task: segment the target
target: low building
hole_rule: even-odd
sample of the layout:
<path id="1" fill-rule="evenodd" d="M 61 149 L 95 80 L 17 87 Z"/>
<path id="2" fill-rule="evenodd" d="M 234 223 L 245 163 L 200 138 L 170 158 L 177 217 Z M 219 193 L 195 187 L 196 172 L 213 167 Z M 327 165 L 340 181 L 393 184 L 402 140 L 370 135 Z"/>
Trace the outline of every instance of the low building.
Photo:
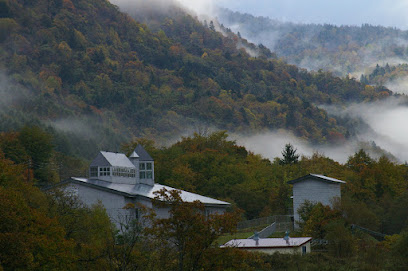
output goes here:
<path id="1" fill-rule="evenodd" d="M 341 198 L 341 184 L 345 184 L 345 182 L 340 180 L 322 175 L 314 174 L 310 174 L 294 180 L 289 181 L 288 184 L 293 184 L 293 208 L 294 214 L 295 228 L 298 228 L 297 221 L 301 221 L 298 212 L 299 207 L 306 201 L 316 203 L 320 202 L 324 205 L 332 206 L 333 199 L 337 198 Z"/>
<path id="2" fill-rule="evenodd" d="M 273 254 L 278 252 L 282 254 L 299 254 L 303 255 L 311 252 L 311 247 L 310 243 L 312 239 L 311 237 L 294 237 L 292 238 L 259 238 L 258 240 L 254 239 L 235 239 L 228 242 L 225 245 L 221 246 L 222 248 L 229 247 L 233 247 L 244 250 L 254 252 L 259 252 L 269 254 Z"/>
<path id="3" fill-rule="evenodd" d="M 167 218 L 169 215 L 168 208 L 158 208 L 152 205 L 152 201 L 156 196 L 155 192 L 165 189 L 169 191 L 176 189 L 171 187 L 155 183 L 154 178 L 154 160 L 140 144 L 129 157 L 122 153 L 105 152 L 101 151 L 92 162 L 89 169 L 89 178 L 74 177 L 62 182 L 58 186 L 64 186 L 65 191 L 77 196 L 84 203 L 89 206 L 101 202 L 106 209 L 109 216 L 113 222 L 117 225 L 124 223 L 130 219 L 139 219 L 139 210 L 136 208 L 123 208 L 130 205 L 135 206 L 143 205 L 148 208 L 154 208 L 158 218 Z M 184 191 L 179 189 L 181 198 L 186 202 L 201 201 L 205 206 L 205 210 L 206 214 L 217 213 L 223 213 L 230 204 L 226 202 Z"/>

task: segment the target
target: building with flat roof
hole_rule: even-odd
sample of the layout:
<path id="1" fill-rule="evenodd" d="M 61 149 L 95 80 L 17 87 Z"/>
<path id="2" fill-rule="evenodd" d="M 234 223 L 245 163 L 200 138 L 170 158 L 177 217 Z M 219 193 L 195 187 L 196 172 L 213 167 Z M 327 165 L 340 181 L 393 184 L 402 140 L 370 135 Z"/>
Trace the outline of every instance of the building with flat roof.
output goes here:
<path id="1" fill-rule="evenodd" d="M 297 221 L 301 221 L 298 212 L 299 207 L 306 201 L 316 203 L 320 202 L 324 205 L 332 206 L 333 199 L 337 198 L 341 198 L 341 184 L 345 184 L 344 181 L 322 175 L 316 174 L 309 174 L 294 180 L 289 181 L 288 184 L 293 184 L 293 210 L 294 214 L 295 228 L 298 228 Z"/>
<path id="2" fill-rule="evenodd" d="M 299 254 L 303 255 L 311 252 L 311 245 L 310 245 L 312 238 L 310 237 L 294 237 L 290 238 L 276 238 L 240 239 L 235 239 L 231 240 L 221 247 L 223 248 L 228 247 L 233 247 L 253 252 L 260 252 L 268 254 L 273 254 L 278 252 L 282 254 Z"/>

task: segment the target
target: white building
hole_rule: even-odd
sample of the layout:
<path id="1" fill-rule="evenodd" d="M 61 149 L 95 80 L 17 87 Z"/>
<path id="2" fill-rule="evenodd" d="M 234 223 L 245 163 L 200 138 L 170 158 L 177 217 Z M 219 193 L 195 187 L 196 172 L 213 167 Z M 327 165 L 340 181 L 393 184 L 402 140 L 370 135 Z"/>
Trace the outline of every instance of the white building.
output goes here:
<path id="1" fill-rule="evenodd" d="M 227 247 L 233 247 L 253 252 L 260 252 L 268 254 L 273 254 L 277 252 L 284 254 L 299 254 L 303 255 L 311 252 L 311 247 L 310 243 L 312 239 L 311 237 L 294 237 L 292 238 L 288 238 L 287 240 L 283 238 L 259 238 L 258 240 L 254 239 L 234 239 L 221 246 L 222 248 Z"/>
<path id="2" fill-rule="evenodd" d="M 131 218 L 139 218 L 139 213 L 137 208 L 123 208 L 129 204 L 136 206 L 141 204 L 149 208 L 153 208 L 157 214 L 158 218 L 164 218 L 168 217 L 168 208 L 162 208 L 158 209 L 152 205 L 152 201 L 156 196 L 155 192 L 164 188 L 167 190 L 174 190 L 174 188 L 163 185 L 156 184 L 154 180 L 154 161 L 140 144 L 129 157 L 122 153 L 105 152 L 101 151 L 93 161 L 90 166 L 89 171 L 89 178 L 84 178 L 72 177 L 59 185 L 65 185 L 65 190 L 75 195 L 88 206 L 95 204 L 100 201 L 106 209 L 108 214 L 112 221 L 118 225 Z M 226 202 L 180 190 L 182 199 L 187 202 L 200 201 L 205 205 L 207 214 L 214 213 L 223 213 L 230 204 Z"/>
<path id="3" fill-rule="evenodd" d="M 320 202 L 324 205 L 332 206 L 333 198 L 341 198 L 341 184 L 344 184 L 346 182 L 333 178 L 327 177 L 323 175 L 314 174 L 310 174 L 294 180 L 289 181 L 288 184 L 293 184 L 293 208 L 294 212 L 295 228 L 299 227 L 296 222 L 301 220 L 300 219 L 298 212 L 299 207 L 306 201 L 316 203 Z"/>

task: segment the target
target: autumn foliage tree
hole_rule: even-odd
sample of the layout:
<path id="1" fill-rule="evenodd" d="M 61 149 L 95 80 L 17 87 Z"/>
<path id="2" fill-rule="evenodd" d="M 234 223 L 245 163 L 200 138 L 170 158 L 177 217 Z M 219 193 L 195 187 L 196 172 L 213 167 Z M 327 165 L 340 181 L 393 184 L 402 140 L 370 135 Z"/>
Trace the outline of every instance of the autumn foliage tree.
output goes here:
<path id="1" fill-rule="evenodd" d="M 206 214 L 205 208 L 204 204 L 198 201 L 190 202 L 184 202 L 179 191 L 162 189 L 156 195 L 155 206 L 163 208 L 169 208 L 169 218 L 155 218 L 154 213 L 152 216 L 153 220 L 151 230 L 151 234 L 159 241 L 161 245 L 172 251 L 175 257 L 174 266 L 169 265 L 171 269 L 182 271 L 185 270 L 200 270 L 204 264 L 203 260 L 205 256 L 215 244 L 214 242 L 223 234 L 233 232 L 239 217 L 239 212 L 226 213 L 222 214 L 216 213 Z M 173 262 L 169 259 L 169 263 Z"/>

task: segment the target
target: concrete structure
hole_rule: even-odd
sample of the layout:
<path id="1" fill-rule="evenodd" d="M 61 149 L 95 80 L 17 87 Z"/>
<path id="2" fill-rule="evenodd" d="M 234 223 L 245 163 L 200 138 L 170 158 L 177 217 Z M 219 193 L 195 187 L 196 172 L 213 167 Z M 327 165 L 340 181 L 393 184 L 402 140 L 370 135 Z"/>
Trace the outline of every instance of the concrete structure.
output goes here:
<path id="1" fill-rule="evenodd" d="M 152 205 L 152 201 L 156 196 L 155 192 L 159 191 L 164 188 L 167 190 L 174 190 L 174 188 L 154 183 L 154 161 L 140 144 L 128 158 L 125 154 L 101 151 L 93 161 L 90 166 L 89 171 L 90 178 L 82 178 L 72 177 L 58 185 L 64 185 L 65 191 L 79 197 L 79 199 L 89 206 L 101 202 L 106 209 L 109 216 L 114 223 L 118 226 L 132 219 L 139 219 L 139 213 L 137 207 L 141 204 L 148 208 L 156 208 Z M 185 191 L 179 190 L 182 199 L 187 202 L 200 201 L 205 205 L 207 214 L 214 213 L 223 213 L 230 204 L 225 202 Z M 156 209 L 158 218 L 164 218 L 169 217 L 168 208 Z M 129 204 L 136 206 L 136 208 L 123 208 Z"/>
<path id="2" fill-rule="evenodd" d="M 324 176 L 324 175 L 310 174 L 294 180 L 289 181 L 288 183 L 293 185 L 293 204 L 294 214 L 295 228 L 298 228 L 297 223 L 300 219 L 298 212 L 299 207 L 306 201 L 314 202 L 315 203 L 319 202 L 325 205 L 332 206 L 333 198 L 341 198 L 341 184 L 344 184 L 346 182 L 340 180 Z"/>
<path id="3" fill-rule="evenodd" d="M 284 254 L 300 254 L 302 255 L 311 252 L 311 248 L 310 243 L 312 239 L 311 237 L 293 237 L 286 240 L 283 238 L 259 238 L 258 240 L 254 239 L 235 239 L 228 242 L 225 245 L 221 246 L 222 248 L 227 247 L 234 247 L 236 248 L 254 252 L 260 252 L 268 254 L 273 254 L 277 252 Z"/>

